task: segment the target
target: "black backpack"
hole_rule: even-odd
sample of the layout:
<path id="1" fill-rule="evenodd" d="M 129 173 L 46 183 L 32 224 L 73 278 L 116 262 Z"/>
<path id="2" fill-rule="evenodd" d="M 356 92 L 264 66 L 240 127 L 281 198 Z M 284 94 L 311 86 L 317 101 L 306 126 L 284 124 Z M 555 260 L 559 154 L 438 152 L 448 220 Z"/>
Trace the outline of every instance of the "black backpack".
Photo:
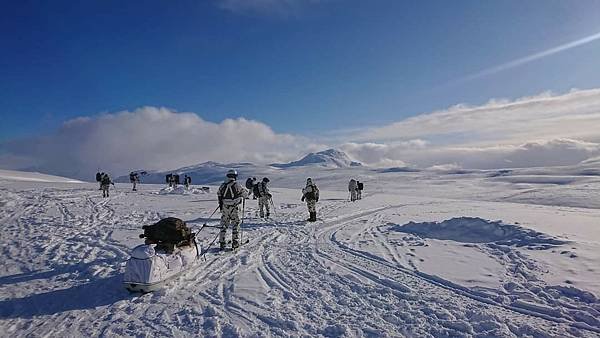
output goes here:
<path id="1" fill-rule="evenodd" d="M 261 196 L 259 188 L 259 184 L 260 184 L 262 183 L 258 183 L 256 184 L 252 187 L 253 191 L 253 194 L 258 197 L 260 197 Z"/>
<path id="2" fill-rule="evenodd" d="M 99 182 L 100 182 L 102 177 L 100 173 L 97 173 L 96 176 L 96 181 Z"/>
<path id="3" fill-rule="evenodd" d="M 364 187 L 362 182 L 358 182 L 358 190 L 363 190 L 363 186 Z"/>
<path id="4" fill-rule="evenodd" d="M 145 244 L 156 244 L 167 251 L 172 252 L 175 246 L 182 246 L 189 245 L 193 239 L 193 235 L 191 231 L 183 220 L 173 217 L 168 217 L 152 225 L 143 226 L 144 233 L 139 236 L 141 238 L 146 238 Z"/>
<path id="5" fill-rule="evenodd" d="M 253 187 L 253 183 L 252 178 L 248 178 L 245 183 L 246 188 L 248 189 L 252 189 Z"/>

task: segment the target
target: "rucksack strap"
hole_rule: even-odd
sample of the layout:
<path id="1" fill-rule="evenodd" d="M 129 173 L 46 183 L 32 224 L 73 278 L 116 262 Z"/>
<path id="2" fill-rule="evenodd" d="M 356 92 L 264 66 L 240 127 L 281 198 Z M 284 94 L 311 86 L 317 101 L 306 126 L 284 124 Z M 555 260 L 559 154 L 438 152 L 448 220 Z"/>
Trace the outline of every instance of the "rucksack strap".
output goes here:
<path id="1" fill-rule="evenodd" d="M 233 200 L 239 197 L 240 197 L 240 192 L 235 190 L 235 185 L 236 181 L 232 181 L 221 186 L 221 194 L 220 194 L 223 199 L 228 199 Z M 228 192 L 230 193 L 228 196 Z"/>

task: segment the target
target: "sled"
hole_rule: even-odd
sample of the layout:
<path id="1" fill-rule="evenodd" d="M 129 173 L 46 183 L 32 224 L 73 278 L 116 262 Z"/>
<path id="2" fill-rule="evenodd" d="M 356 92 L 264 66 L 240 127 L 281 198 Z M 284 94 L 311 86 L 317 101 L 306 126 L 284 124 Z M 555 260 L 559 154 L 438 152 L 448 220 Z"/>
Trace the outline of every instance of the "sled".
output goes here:
<path id="1" fill-rule="evenodd" d="M 168 253 L 160 249 L 156 249 L 156 244 L 145 244 L 139 245 L 132 250 L 132 254 L 126 264 L 125 271 L 123 278 L 123 286 L 131 292 L 137 292 L 146 293 L 158 290 L 165 286 L 165 284 L 193 266 L 195 262 L 199 260 L 199 255 L 201 248 L 194 241 L 188 246 L 175 247 L 172 253 Z"/>

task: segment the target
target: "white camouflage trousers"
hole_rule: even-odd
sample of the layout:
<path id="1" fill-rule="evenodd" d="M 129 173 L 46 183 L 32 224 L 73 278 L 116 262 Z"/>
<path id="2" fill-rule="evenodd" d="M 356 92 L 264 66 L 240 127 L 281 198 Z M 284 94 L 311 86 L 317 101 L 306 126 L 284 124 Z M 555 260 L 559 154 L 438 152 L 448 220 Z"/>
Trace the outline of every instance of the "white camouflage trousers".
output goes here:
<path id="1" fill-rule="evenodd" d="M 108 184 L 102 184 L 101 186 L 103 194 L 103 197 L 109 197 L 109 189 L 110 185 Z"/>
<path id="2" fill-rule="evenodd" d="M 308 199 L 306 199 L 307 207 L 309 212 L 316 212 L 316 200 Z"/>
<path id="3" fill-rule="evenodd" d="M 240 214 L 239 205 L 224 205 L 221 211 L 222 215 L 220 224 L 221 228 L 219 236 L 219 243 L 226 243 L 226 232 L 228 227 L 231 227 L 232 231 L 232 242 L 239 242 L 240 223 L 241 223 L 239 212 Z"/>
<path id="4" fill-rule="evenodd" d="M 354 189 L 356 190 L 351 190 L 350 193 L 350 200 L 352 201 L 356 201 L 358 198 L 358 190 Z"/>
<path id="5" fill-rule="evenodd" d="M 263 210 L 266 209 L 266 214 L 268 215 L 270 214 L 270 210 L 269 199 L 267 196 L 262 196 L 258 198 L 258 204 L 260 212 L 260 216 L 261 218 L 265 216 L 265 214 Z"/>

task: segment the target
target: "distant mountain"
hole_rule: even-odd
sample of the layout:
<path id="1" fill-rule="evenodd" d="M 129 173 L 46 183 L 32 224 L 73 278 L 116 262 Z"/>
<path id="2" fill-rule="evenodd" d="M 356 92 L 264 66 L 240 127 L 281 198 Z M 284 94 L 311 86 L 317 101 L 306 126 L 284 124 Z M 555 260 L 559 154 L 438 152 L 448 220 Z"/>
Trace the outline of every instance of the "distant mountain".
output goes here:
<path id="1" fill-rule="evenodd" d="M 316 166 L 335 168 L 358 167 L 363 165 L 361 163 L 353 161 L 343 152 L 335 149 L 329 149 L 327 150 L 315 153 L 310 153 L 301 159 L 300 160 L 281 164 L 271 164 L 272 167 L 281 168 L 283 169 L 295 167 Z"/>

